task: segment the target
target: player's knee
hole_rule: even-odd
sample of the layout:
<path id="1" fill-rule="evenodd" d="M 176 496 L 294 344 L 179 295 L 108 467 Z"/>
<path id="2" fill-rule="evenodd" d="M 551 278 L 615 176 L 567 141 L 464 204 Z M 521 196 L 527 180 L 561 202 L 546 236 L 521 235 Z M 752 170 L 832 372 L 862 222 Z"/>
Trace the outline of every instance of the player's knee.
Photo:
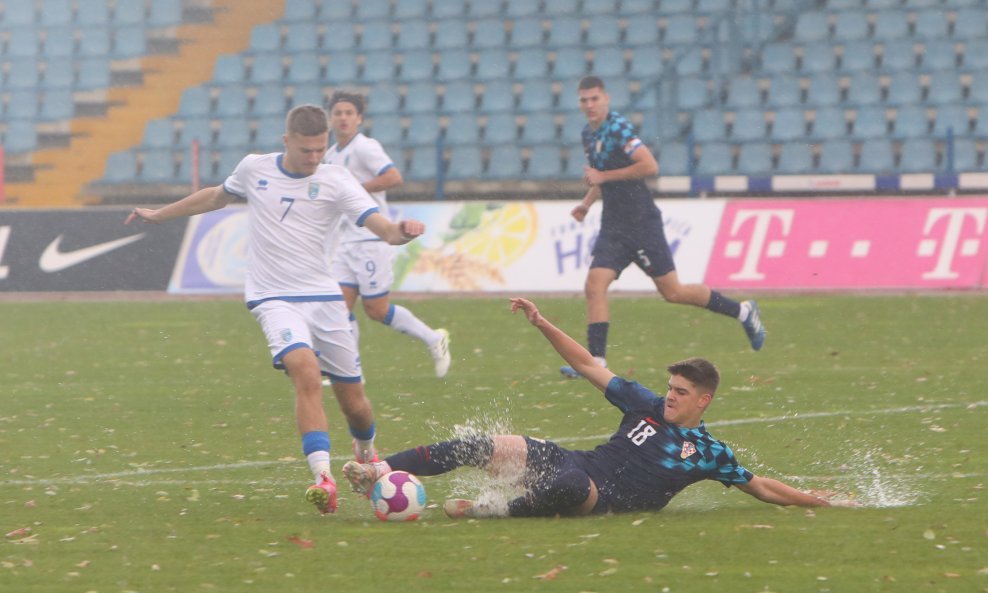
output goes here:
<path id="1" fill-rule="evenodd" d="M 384 302 L 382 303 L 373 301 L 364 301 L 364 310 L 369 319 L 382 323 L 386 322 L 388 316 L 389 308 L 388 303 Z"/>

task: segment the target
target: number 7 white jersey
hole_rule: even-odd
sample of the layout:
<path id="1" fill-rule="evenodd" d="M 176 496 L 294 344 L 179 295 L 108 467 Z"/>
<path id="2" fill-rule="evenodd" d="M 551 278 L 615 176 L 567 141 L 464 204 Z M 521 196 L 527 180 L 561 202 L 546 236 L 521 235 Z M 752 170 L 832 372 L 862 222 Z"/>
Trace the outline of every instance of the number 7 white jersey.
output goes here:
<path id="1" fill-rule="evenodd" d="M 224 191 L 247 201 L 248 209 L 246 300 L 251 307 L 263 301 L 275 299 L 296 301 L 337 300 L 341 298 L 340 287 L 329 271 L 325 250 L 330 234 L 337 232 L 341 218 L 345 216 L 351 223 L 361 227 L 367 216 L 379 210 L 378 206 L 349 171 L 340 166 L 321 164 L 312 176 L 296 176 L 283 169 L 281 152 L 262 155 L 247 155 L 224 183 Z"/>

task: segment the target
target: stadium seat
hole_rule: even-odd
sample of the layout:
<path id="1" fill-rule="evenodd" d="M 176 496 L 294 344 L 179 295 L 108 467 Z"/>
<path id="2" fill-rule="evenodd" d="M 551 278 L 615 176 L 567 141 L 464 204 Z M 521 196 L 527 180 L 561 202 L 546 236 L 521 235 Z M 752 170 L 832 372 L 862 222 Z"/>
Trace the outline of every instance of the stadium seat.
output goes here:
<path id="1" fill-rule="evenodd" d="M 558 79 L 577 79 L 589 73 L 585 57 L 583 47 L 565 47 L 557 51 L 553 62 L 552 73 L 553 78 Z"/>
<path id="2" fill-rule="evenodd" d="M 154 0 L 150 5 L 147 22 L 152 27 L 171 27 L 176 26 L 182 22 L 183 16 L 183 0 Z M 80 3 L 80 15 L 83 7 Z M 101 0 L 99 3 L 106 4 L 106 2 Z"/>
<path id="3" fill-rule="evenodd" d="M 443 94 L 442 109 L 446 113 L 473 112 L 476 107 L 477 100 L 472 83 L 465 81 L 456 81 L 447 85 Z"/>
<path id="4" fill-rule="evenodd" d="M 356 34 L 354 29 L 349 23 L 341 22 L 331 22 L 326 24 L 322 37 L 321 47 L 331 53 L 331 59 L 338 52 L 350 53 L 354 51 L 357 46 Z"/>
<path id="5" fill-rule="evenodd" d="M 983 7 L 972 8 L 961 9 L 957 11 L 954 23 L 953 35 L 956 39 L 965 40 L 983 40 L 985 35 L 986 27 L 988 27 L 988 15 Z"/>
<path id="6" fill-rule="evenodd" d="M 946 11 L 939 7 L 934 9 L 920 11 L 916 15 L 914 26 L 915 31 L 914 36 L 918 39 L 924 41 L 943 39 L 947 38 L 948 34 L 948 23 L 946 15 Z"/>
<path id="7" fill-rule="evenodd" d="M 491 114 L 488 118 L 484 127 L 484 143 L 490 145 L 513 143 L 517 140 L 517 126 L 514 114 L 510 113 L 499 112 Z"/>
<path id="8" fill-rule="evenodd" d="M 626 69 L 626 60 L 624 51 L 616 47 L 602 47 L 594 50 L 592 71 L 600 76 L 623 76 Z"/>
<path id="9" fill-rule="evenodd" d="M 450 145 L 472 145 L 480 142 L 480 127 L 476 116 L 472 113 L 456 113 L 451 116 L 445 129 L 445 142 Z"/>
<path id="10" fill-rule="evenodd" d="M 872 72 L 859 72 L 852 77 L 848 89 L 847 103 L 853 106 L 865 106 L 874 105 L 880 103 L 882 99 L 882 92 L 879 79 Z"/>
<path id="11" fill-rule="evenodd" d="M 435 112 L 439 103 L 435 85 L 430 82 L 418 82 L 409 86 L 406 93 L 403 111 L 406 113 L 413 114 L 429 112 Z"/>
<path id="12" fill-rule="evenodd" d="M 958 57 L 955 51 L 955 42 L 949 39 L 937 39 L 928 41 L 924 44 L 924 48 L 921 54 L 921 68 L 928 71 L 951 70 L 955 70 L 958 65 Z"/>
<path id="13" fill-rule="evenodd" d="M 644 13 L 650 13 L 655 10 L 655 0 L 621 0 L 620 5 L 620 12 L 624 15 L 636 15 Z"/>
<path id="14" fill-rule="evenodd" d="M 922 95 L 922 89 L 917 75 L 910 71 L 900 71 L 892 74 L 888 88 L 886 103 L 894 106 L 911 104 L 920 102 Z"/>
<path id="15" fill-rule="evenodd" d="M 698 41 L 699 35 L 695 17 L 691 14 L 679 14 L 668 17 L 665 29 L 663 30 L 662 43 L 668 45 L 693 45 Z"/>
<path id="16" fill-rule="evenodd" d="M 932 73 L 928 89 L 926 101 L 933 106 L 944 105 L 963 101 L 963 90 L 958 73 L 954 70 L 944 70 Z"/>
<path id="17" fill-rule="evenodd" d="M 438 55 L 437 78 L 441 81 L 452 81 L 465 79 L 471 76 L 472 66 L 470 55 L 462 50 L 450 49 L 452 50 L 442 51 Z"/>
<path id="18" fill-rule="evenodd" d="M 804 114 L 802 109 L 798 107 L 792 107 L 779 110 L 775 113 L 771 135 L 772 140 L 778 142 L 787 142 L 801 139 L 806 136 L 806 123 Z"/>
<path id="19" fill-rule="evenodd" d="M 572 15 L 578 13 L 578 0 L 545 0 L 543 11 L 546 16 L 553 17 Z"/>
<path id="20" fill-rule="evenodd" d="M 562 178 L 563 172 L 563 162 L 560 148 L 556 145 L 538 145 L 533 147 L 530 156 L 526 173 L 526 178 L 542 180 Z"/>
<path id="21" fill-rule="evenodd" d="M 799 105 L 802 99 L 802 90 L 800 80 L 794 76 L 786 75 L 778 75 L 771 78 L 766 100 L 767 106 L 775 108 L 789 107 Z"/>
<path id="22" fill-rule="evenodd" d="M 583 30 L 581 21 L 578 17 L 572 16 L 562 16 L 551 20 L 548 32 L 547 45 L 553 48 L 558 48 L 572 46 L 578 46 L 582 44 Z"/>
<path id="23" fill-rule="evenodd" d="M 519 50 L 514 71 L 514 78 L 522 80 L 535 79 L 545 79 L 549 73 L 549 59 L 546 49 L 533 47 Z"/>
<path id="24" fill-rule="evenodd" d="M 908 16 L 905 11 L 895 10 L 888 10 L 884 11 L 879 11 L 876 15 L 873 38 L 880 41 L 888 41 L 907 38 L 909 34 L 909 27 Z"/>
<path id="25" fill-rule="evenodd" d="M 657 156 L 659 165 L 660 175 L 669 176 L 686 175 L 690 175 L 690 157 L 688 151 L 687 146 L 678 142 L 673 142 L 669 143 L 663 143 Z"/>
<path id="26" fill-rule="evenodd" d="M 210 180 L 217 184 L 222 183 L 230 175 L 245 156 L 243 151 L 237 148 L 229 148 L 219 152 L 219 157 L 216 163 L 215 172 L 211 175 Z"/>
<path id="27" fill-rule="evenodd" d="M 249 79 L 252 83 L 257 84 L 276 83 L 282 81 L 284 67 L 281 54 L 259 54 L 254 56 L 250 69 Z"/>
<path id="28" fill-rule="evenodd" d="M 352 9 L 353 5 L 352 0 L 321 0 L 319 11 L 320 18 L 325 21 L 348 21 L 351 17 L 353 13 Z"/>
<path id="29" fill-rule="evenodd" d="M 368 94 L 368 99 L 367 112 L 372 114 L 395 113 L 399 110 L 401 99 L 401 95 L 399 89 L 389 82 L 384 82 L 378 84 L 371 88 Z"/>
<path id="30" fill-rule="evenodd" d="M 834 23 L 834 31 L 831 39 L 839 43 L 861 40 L 866 38 L 869 33 L 869 27 L 867 13 L 859 11 L 842 11 L 836 14 L 836 19 Z"/>
<path id="31" fill-rule="evenodd" d="M 882 174 L 887 174 L 895 172 L 895 158 L 892 145 L 889 140 L 882 138 L 876 138 L 864 141 L 861 146 L 860 159 L 858 170 L 865 173 Z"/>
<path id="32" fill-rule="evenodd" d="M 361 74 L 361 78 L 364 82 L 373 83 L 392 81 L 395 79 L 395 71 L 394 54 L 390 51 L 375 51 L 366 55 L 363 65 Z"/>
<path id="33" fill-rule="evenodd" d="M 937 151 L 934 142 L 925 138 L 915 138 L 904 141 L 900 151 L 900 159 L 898 170 L 907 173 L 915 173 L 930 172 L 936 170 Z"/>
<path id="34" fill-rule="evenodd" d="M 480 49 L 498 49 L 503 48 L 506 44 L 506 33 L 504 22 L 500 19 L 484 19 L 476 22 L 473 30 L 471 46 Z"/>
<path id="35" fill-rule="evenodd" d="M 679 51 L 675 60 L 675 70 L 678 75 L 683 77 L 701 75 L 707 70 L 707 64 L 703 49 L 699 47 L 689 47 Z"/>
<path id="36" fill-rule="evenodd" d="M 104 173 L 101 180 L 105 183 L 122 183 L 133 182 L 136 176 L 137 170 L 137 163 L 136 156 L 132 150 L 125 150 L 110 154 L 107 158 L 104 167 Z"/>
<path id="37" fill-rule="evenodd" d="M 31 120 L 32 129 L 40 107 L 39 98 L 35 89 L 24 89 L 12 90 L 9 95 L 4 113 L 2 118 L 9 121 L 26 120 Z"/>
<path id="38" fill-rule="evenodd" d="M 477 179 L 483 175 L 483 158 L 481 149 L 477 146 L 470 145 L 458 147 L 451 152 L 449 166 L 446 178 L 452 180 Z"/>
<path id="39" fill-rule="evenodd" d="M 214 146 L 224 149 L 229 148 L 231 149 L 236 148 L 244 152 L 248 151 L 248 146 L 250 139 L 250 129 L 247 120 L 241 117 L 222 119 L 217 132 L 216 140 Z"/>
<path id="40" fill-rule="evenodd" d="M 779 174 L 800 175 L 811 174 L 814 172 L 813 161 L 813 152 L 812 145 L 804 142 L 789 142 L 781 146 L 777 170 Z"/>
<path id="41" fill-rule="evenodd" d="M 396 40 L 396 48 L 403 50 L 422 49 L 428 48 L 430 43 L 430 35 L 429 24 L 424 21 L 409 20 L 402 22 Z M 405 3 L 401 2 L 396 5 L 400 6 Z"/>
<path id="42" fill-rule="evenodd" d="M 978 77 L 973 77 L 970 86 L 968 100 L 975 104 L 988 105 L 988 77 L 980 76 Z"/>
<path id="43" fill-rule="evenodd" d="M 657 20 L 646 15 L 644 17 L 631 19 L 628 21 L 625 32 L 625 43 L 629 46 L 655 47 L 659 42 L 660 30 Z"/>
<path id="44" fill-rule="evenodd" d="M 872 71 L 875 67 L 875 56 L 872 43 L 868 41 L 851 42 L 844 46 L 841 56 L 840 69 L 843 72 L 851 73 L 859 71 Z"/>
<path id="45" fill-rule="evenodd" d="M 219 118 L 242 118 L 247 114 L 249 101 L 244 87 L 239 85 L 228 85 L 221 88 L 217 98 L 214 115 Z"/>
<path id="46" fill-rule="evenodd" d="M 824 42 L 805 45 L 802 50 L 802 57 L 800 63 L 800 70 L 805 73 L 812 74 L 832 71 L 836 69 L 836 57 L 834 53 L 832 44 Z"/>
<path id="47" fill-rule="evenodd" d="M 705 109 L 697 112 L 693 115 L 691 131 L 694 141 L 700 143 L 715 142 L 724 140 L 727 136 L 726 127 L 723 114 L 719 109 Z"/>
<path id="48" fill-rule="evenodd" d="M 145 152 L 141 168 L 137 177 L 138 181 L 146 183 L 168 183 L 173 181 L 175 177 L 175 168 L 171 150 L 167 149 L 158 149 Z"/>
<path id="49" fill-rule="evenodd" d="M 978 72 L 988 68 L 988 39 L 976 39 L 965 42 L 963 55 L 963 70 L 970 71 Z"/>
<path id="50" fill-rule="evenodd" d="M 818 73 L 810 78 L 807 93 L 807 104 L 816 107 L 828 107 L 835 106 L 841 103 L 841 87 L 838 77 L 832 73 Z"/>
<path id="51" fill-rule="evenodd" d="M 284 131 L 284 109 L 281 113 L 275 114 L 264 115 L 259 118 L 255 134 L 255 140 L 252 146 L 252 151 L 264 153 L 275 152 L 280 152 L 284 149 L 282 138 Z"/>
<path id="52" fill-rule="evenodd" d="M 284 40 L 284 50 L 290 53 L 299 52 L 310 52 L 316 48 L 320 47 L 319 33 L 315 22 L 299 22 L 297 23 L 291 23 L 286 30 Z"/>
<path id="53" fill-rule="evenodd" d="M 305 52 L 292 55 L 285 82 L 292 85 L 314 83 L 322 80 L 322 66 L 318 54 L 314 52 Z"/>
<path id="54" fill-rule="evenodd" d="M 33 58 L 23 58 L 9 62 L 9 69 L 3 86 L 5 89 L 35 89 L 39 86 L 40 78 L 39 63 Z"/>
<path id="55" fill-rule="evenodd" d="M 522 133 L 520 141 L 526 144 L 534 144 L 551 143 L 556 141 L 556 127 L 553 115 L 547 112 L 537 112 L 529 114 L 521 128 Z"/>
<path id="56" fill-rule="evenodd" d="M 888 122 L 886 118 L 885 107 L 876 105 L 874 106 L 866 106 L 858 109 L 852 129 L 853 135 L 856 139 L 868 139 L 881 137 L 885 137 L 888 133 Z"/>
<path id="57" fill-rule="evenodd" d="M 76 55 L 76 43 L 73 31 L 68 28 L 50 28 L 46 30 L 42 53 L 46 59 L 50 60 L 56 58 L 69 58 Z"/>
<path id="58" fill-rule="evenodd" d="M 317 4 L 311 0 L 286 0 L 283 14 L 281 20 L 288 22 L 314 22 L 316 15 Z"/>
<path id="59" fill-rule="evenodd" d="M 270 86 L 261 87 L 254 96 L 250 112 L 254 116 L 272 116 L 281 114 L 283 115 L 286 111 L 287 100 L 281 87 L 276 85 L 268 85 Z"/>
<path id="60" fill-rule="evenodd" d="M 828 18 L 825 13 L 809 11 L 798 14 L 794 32 L 794 39 L 802 43 L 824 41 L 829 37 L 829 27 Z"/>
<path id="61" fill-rule="evenodd" d="M 147 53 L 147 42 L 146 29 L 141 26 L 128 26 L 116 29 L 112 39 L 113 43 L 113 47 L 112 52 L 115 59 L 127 59 L 141 57 Z"/>
<path id="62" fill-rule="evenodd" d="M 761 53 L 761 68 L 766 72 L 780 74 L 789 74 L 796 70 L 796 57 L 792 44 L 785 42 L 777 42 L 766 45 Z"/>
<path id="63" fill-rule="evenodd" d="M 323 87 L 319 84 L 301 84 L 294 87 L 291 95 L 289 108 L 304 104 L 323 105 L 327 97 L 323 90 Z"/>
<path id="64" fill-rule="evenodd" d="M 487 49 L 479 53 L 476 68 L 476 75 L 478 79 L 483 80 L 505 79 L 509 76 L 510 70 L 510 60 L 508 52 L 503 49 Z"/>
<path id="65" fill-rule="evenodd" d="M 104 0 L 78 0 L 76 14 L 76 24 L 83 29 L 94 27 L 105 27 L 110 23 L 109 12 L 109 3 Z M 152 14 L 154 11 L 154 4 L 159 4 L 158 0 L 152 3 Z M 14 3 L 7 1 L 8 8 Z"/>
<path id="66" fill-rule="evenodd" d="M 401 79 L 407 81 L 419 81 L 433 78 L 433 60 L 431 52 L 424 50 L 414 50 L 404 54 L 401 64 Z"/>
<path id="67" fill-rule="evenodd" d="M 661 0 L 659 3 L 659 9 L 662 14 L 667 15 L 678 14 L 693 11 L 693 0 Z"/>
<path id="68" fill-rule="evenodd" d="M 393 17 L 400 22 L 404 22 L 419 19 L 424 19 L 428 13 L 428 5 L 427 0 L 402 0 L 399 2 L 394 2 L 393 10 L 394 12 Z"/>
<path id="69" fill-rule="evenodd" d="M 676 98 L 679 108 L 685 110 L 696 109 L 705 106 L 709 103 L 709 89 L 705 80 L 697 78 L 687 78 L 678 81 L 676 87 Z"/>
<path id="70" fill-rule="evenodd" d="M 329 62 L 326 66 L 324 82 L 331 84 L 342 84 L 351 83 L 357 79 L 359 68 L 357 58 L 354 54 L 333 52 Z"/>
<path id="71" fill-rule="evenodd" d="M 967 107 L 959 104 L 952 105 L 942 105 L 938 107 L 932 132 L 935 137 L 939 139 L 947 138 L 948 129 L 952 129 L 954 136 L 962 136 L 968 134 L 971 124 Z M 985 111 L 984 107 L 981 111 Z"/>
<path id="72" fill-rule="evenodd" d="M 22 28 L 10 30 L 6 45 L 6 50 L 2 56 L 7 59 L 33 59 L 39 54 L 39 40 L 38 35 L 34 28 Z"/>
<path id="73" fill-rule="evenodd" d="M 908 39 L 885 42 L 882 53 L 882 69 L 890 71 L 909 70 L 914 69 L 916 62 L 916 54 L 913 41 Z"/>
<path id="74" fill-rule="evenodd" d="M 72 59 L 54 59 L 50 58 L 46 65 L 41 85 L 43 89 L 47 90 L 52 89 L 66 89 L 73 88 L 75 77 L 75 68 Z"/>
<path id="75" fill-rule="evenodd" d="M 725 104 L 728 108 L 735 109 L 759 106 L 761 103 L 761 88 L 758 80 L 749 76 L 743 77 L 736 77 L 730 80 L 727 84 L 727 92 Z"/>
<path id="76" fill-rule="evenodd" d="M 383 146 L 394 146 L 403 142 L 403 135 L 404 133 L 400 117 L 395 113 L 388 113 L 386 112 L 373 116 L 369 132 L 369 136 L 374 138 L 380 142 Z"/>
<path id="77" fill-rule="evenodd" d="M 528 0 L 506 0 L 503 10 L 503 14 L 507 17 L 512 18 L 516 18 L 534 15 L 539 11 L 539 3 Z M 499 2 L 479 2 L 475 1 L 470 1 L 472 13 L 475 9 L 474 5 L 481 4 L 491 4 L 498 8 Z"/>
<path id="78" fill-rule="evenodd" d="M 240 84 L 245 80 L 246 68 L 241 54 L 222 54 L 217 57 L 214 64 L 213 75 L 212 81 L 220 85 L 231 84 Z"/>
<path id="79" fill-rule="evenodd" d="M 899 108 L 894 121 L 893 137 L 897 139 L 905 139 L 925 137 L 929 134 L 929 122 L 926 113 L 926 109 L 925 105 L 913 104 Z"/>
<path id="80" fill-rule="evenodd" d="M 411 159 L 407 168 L 407 175 L 410 181 L 431 181 L 436 178 L 438 171 L 437 155 L 435 146 L 430 145 L 428 146 L 418 146 L 413 149 Z"/>
<path id="81" fill-rule="evenodd" d="M 512 179 L 517 179 L 521 177 L 523 172 L 523 166 L 521 153 L 517 147 L 513 145 L 508 144 L 495 146 L 491 152 L 487 176 L 488 178 L 497 180 Z"/>
<path id="82" fill-rule="evenodd" d="M 845 174 L 854 172 L 854 153 L 852 144 L 848 140 L 838 139 L 823 142 L 820 151 L 820 161 L 817 169 L 820 173 L 833 174 Z"/>
<path id="83" fill-rule="evenodd" d="M 702 146 L 700 155 L 697 166 L 697 174 L 702 175 L 712 176 L 719 175 L 727 175 L 733 173 L 734 169 L 733 164 L 733 155 L 730 145 L 723 143 L 710 143 Z"/>
<path id="84" fill-rule="evenodd" d="M 511 46 L 518 49 L 541 46 L 544 42 L 545 32 L 542 19 L 530 17 L 517 20 L 513 24 L 511 31 Z"/>
<path id="85" fill-rule="evenodd" d="M 774 169 L 773 164 L 772 147 L 768 144 L 753 142 L 746 142 L 741 145 L 738 157 L 738 161 L 737 172 L 749 175 L 771 175 Z"/>
<path id="86" fill-rule="evenodd" d="M 586 44 L 594 48 L 602 48 L 608 46 L 615 46 L 619 43 L 621 35 L 621 30 L 619 21 L 616 16 L 608 15 L 601 15 L 593 18 L 586 32 Z"/>
<path id="87" fill-rule="evenodd" d="M 80 38 L 77 55 L 84 58 L 89 57 L 105 57 L 110 54 L 111 46 L 110 30 L 107 28 L 92 28 L 90 29 L 84 29 Z"/>
<path id="88" fill-rule="evenodd" d="M 172 120 L 165 118 L 160 118 L 146 122 L 143 137 L 141 144 L 142 149 L 172 148 L 177 138 Z"/>
<path id="89" fill-rule="evenodd" d="M 437 23 L 433 47 L 440 50 L 455 49 L 462 53 L 463 49 L 468 45 L 468 30 L 465 22 L 458 20 L 448 20 Z"/>
<path id="90" fill-rule="evenodd" d="M 977 148 L 974 140 L 966 138 L 960 138 L 954 140 L 953 151 L 953 171 L 958 172 L 972 172 L 979 170 Z M 942 170 L 949 171 L 948 152 L 945 148 Z"/>
<path id="91" fill-rule="evenodd" d="M 485 85 L 481 95 L 481 104 L 480 108 L 482 112 L 505 111 L 514 109 L 514 95 L 511 83 L 504 81 L 493 81 L 486 84 Z"/>
<path id="92" fill-rule="evenodd" d="M 525 84 L 519 97 L 518 110 L 526 112 L 533 112 L 537 111 L 550 112 L 553 108 L 554 98 L 551 84 L 545 80 L 531 80 Z"/>
<path id="93" fill-rule="evenodd" d="M 390 49 L 392 45 L 392 40 L 391 23 L 382 21 L 377 21 L 365 23 L 360 36 L 359 47 L 362 51 L 369 51 Z"/>
<path id="94" fill-rule="evenodd" d="M 387 19 L 390 17 L 391 7 L 389 0 L 362 0 L 356 3 L 356 11 L 354 15 L 356 19 L 365 21 L 377 19 Z"/>
<path id="95" fill-rule="evenodd" d="M 663 65 L 659 51 L 653 47 L 640 47 L 635 49 L 629 64 L 628 71 L 628 75 L 633 78 L 640 79 L 648 79 L 658 77 L 663 71 Z"/>
<path id="96" fill-rule="evenodd" d="M 88 90 L 105 89 L 111 86 L 111 71 L 109 58 L 107 56 L 90 58 L 79 61 L 78 66 L 78 76 L 75 88 L 78 90 Z"/>
<path id="97" fill-rule="evenodd" d="M 278 51 L 281 46 L 281 34 L 279 28 L 276 24 L 263 24 L 255 26 L 251 31 L 250 42 L 250 50 L 254 52 L 261 53 Z"/>
<path id="98" fill-rule="evenodd" d="M 812 139 L 819 141 L 834 140 L 846 137 L 848 134 L 848 124 L 843 108 L 839 107 L 826 107 L 817 110 L 813 119 L 812 129 L 810 135 Z"/>
<path id="99" fill-rule="evenodd" d="M 767 128 L 764 115 L 761 109 L 744 109 L 736 112 L 730 134 L 732 141 L 747 142 L 763 139 L 766 135 Z"/>
<path id="100" fill-rule="evenodd" d="M 410 119 L 407 138 L 407 143 L 414 145 L 435 144 L 439 137 L 441 130 L 437 116 L 433 113 L 414 113 Z"/>

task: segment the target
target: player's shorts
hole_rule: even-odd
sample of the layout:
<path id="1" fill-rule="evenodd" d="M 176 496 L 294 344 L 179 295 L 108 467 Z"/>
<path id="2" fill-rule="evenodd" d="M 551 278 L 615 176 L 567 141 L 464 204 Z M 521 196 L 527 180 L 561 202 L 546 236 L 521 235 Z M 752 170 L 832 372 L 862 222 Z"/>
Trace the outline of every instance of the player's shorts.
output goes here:
<path id="1" fill-rule="evenodd" d="M 634 263 L 649 277 L 659 277 L 675 270 L 675 264 L 661 223 L 656 225 L 653 233 L 644 238 L 635 239 L 615 232 L 602 231 L 596 239 L 592 253 L 591 268 L 607 268 L 615 271 L 618 276 L 629 265 Z"/>
<path id="2" fill-rule="evenodd" d="M 393 269 L 394 250 L 391 245 L 383 241 L 371 240 L 355 242 L 341 243 L 337 248 L 330 266 L 330 274 L 340 285 L 357 289 L 361 297 L 365 299 L 387 295 L 390 291 L 394 280 Z"/>
<path id="3" fill-rule="evenodd" d="M 277 300 L 265 301 L 253 308 L 251 312 L 260 325 L 266 337 L 275 369 L 285 369 L 282 360 L 287 353 L 299 348 L 310 348 L 315 352 L 320 366 L 321 373 L 335 382 L 348 383 L 357 383 L 361 381 L 361 368 L 358 348 L 353 335 L 345 302 L 341 299 L 337 301 L 316 301 L 292 302 Z"/>
<path id="4" fill-rule="evenodd" d="M 526 485 L 530 486 L 539 481 L 549 482 L 559 475 L 572 470 L 583 472 L 598 485 L 598 500 L 591 512 L 593 514 L 602 514 L 608 512 L 608 504 L 600 488 L 601 483 L 594 479 L 589 471 L 583 455 L 579 452 L 568 450 L 553 442 L 524 436 L 528 449 L 526 467 Z"/>

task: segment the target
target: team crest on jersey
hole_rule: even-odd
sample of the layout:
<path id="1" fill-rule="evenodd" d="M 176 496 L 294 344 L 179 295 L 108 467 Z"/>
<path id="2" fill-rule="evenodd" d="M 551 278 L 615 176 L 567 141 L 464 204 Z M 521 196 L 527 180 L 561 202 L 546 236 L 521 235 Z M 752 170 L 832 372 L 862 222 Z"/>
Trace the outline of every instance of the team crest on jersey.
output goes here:
<path id="1" fill-rule="evenodd" d="M 308 187 L 308 197 L 310 200 L 314 199 L 318 196 L 319 192 L 319 184 L 315 183 L 310 183 Z"/>
<path id="2" fill-rule="evenodd" d="M 680 455 L 682 459 L 686 459 L 697 452 L 695 445 L 689 441 L 684 441 Z"/>
<path id="3" fill-rule="evenodd" d="M 281 332 L 281 338 L 283 342 L 290 342 L 292 338 L 292 333 L 291 329 L 283 329 Z"/>

